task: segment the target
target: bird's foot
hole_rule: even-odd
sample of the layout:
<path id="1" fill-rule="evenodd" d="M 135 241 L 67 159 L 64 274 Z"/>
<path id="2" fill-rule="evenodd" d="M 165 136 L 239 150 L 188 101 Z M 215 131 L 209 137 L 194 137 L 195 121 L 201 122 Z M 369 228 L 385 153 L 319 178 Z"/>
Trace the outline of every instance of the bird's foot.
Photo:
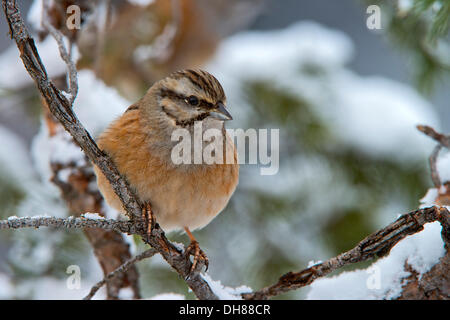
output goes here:
<path id="1" fill-rule="evenodd" d="M 204 252 L 200 247 L 198 242 L 189 230 L 188 228 L 184 228 L 189 237 L 191 241 L 189 245 L 186 249 L 184 253 L 187 259 L 188 257 L 192 255 L 193 257 L 192 265 L 190 271 L 190 273 L 194 272 L 199 264 L 204 265 L 206 269 L 207 272 L 209 264 L 209 260 L 205 253 Z"/>
<path id="2" fill-rule="evenodd" d="M 155 221 L 151 207 L 150 203 L 146 202 L 143 207 L 142 210 L 142 217 L 146 225 L 147 238 L 151 236 L 151 233 L 155 225 Z"/>

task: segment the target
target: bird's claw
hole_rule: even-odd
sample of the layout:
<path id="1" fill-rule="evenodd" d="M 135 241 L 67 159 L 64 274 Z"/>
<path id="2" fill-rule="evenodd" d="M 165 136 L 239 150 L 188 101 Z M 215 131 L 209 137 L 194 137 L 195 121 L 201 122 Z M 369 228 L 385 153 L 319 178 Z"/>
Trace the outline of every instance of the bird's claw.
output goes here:
<path id="1" fill-rule="evenodd" d="M 155 220 L 153 214 L 150 204 L 149 202 L 145 203 L 142 209 L 142 217 L 146 224 L 146 228 L 147 236 L 150 237 L 151 235 L 151 233 L 155 224 Z"/>
<path id="2" fill-rule="evenodd" d="M 194 272 L 196 269 L 198 265 L 204 265 L 206 269 L 204 270 L 207 271 L 208 269 L 209 264 L 209 260 L 208 258 L 204 252 L 200 247 L 198 241 L 194 240 L 193 240 L 186 249 L 184 255 L 185 253 L 186 258 L 190 258 L 188 257 L 192 255 L 193 257 L 192 265 L 190 271 L 190 273 Z"/>

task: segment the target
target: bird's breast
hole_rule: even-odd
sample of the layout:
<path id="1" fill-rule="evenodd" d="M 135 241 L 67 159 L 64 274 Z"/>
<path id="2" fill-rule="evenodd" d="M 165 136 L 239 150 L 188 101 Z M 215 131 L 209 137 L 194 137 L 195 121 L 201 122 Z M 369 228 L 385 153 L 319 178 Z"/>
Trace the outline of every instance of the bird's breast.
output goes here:
<path id="1" fill-rule="evenodd" d="M 158 133 L 150 134 L 142 129 L 139 120 L 138 110 L 126 113 L 108 128 L 100 137 L 98 141 L 100 148 L 107 152 L 112 158 L 118 169 L 127 179 L 138 195 L 141 201 L 150 202 L 157 221 L 165 231 L 187 227 L 193 230 L 205 226 L 226 206 L 238 183 L 239 167 L 236 160 L 234 164 L 197 164 L 175 166 L 171 161 Z M 121 205 L 111 188 L 96 168 L 99 187 L 108 204 L 122 211 Z M 234 144 L 227 144 L 228 151 L 233 153 L 236 159 Z"/>

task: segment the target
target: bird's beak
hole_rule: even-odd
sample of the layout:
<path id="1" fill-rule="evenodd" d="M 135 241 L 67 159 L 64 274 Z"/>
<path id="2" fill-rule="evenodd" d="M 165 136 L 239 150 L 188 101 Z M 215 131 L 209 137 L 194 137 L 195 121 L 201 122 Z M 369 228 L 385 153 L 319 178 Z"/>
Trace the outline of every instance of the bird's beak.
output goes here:
<path id="1" fill-rule="evenodd" d="M 214 111 L 210 112 L 210 117 L 216 119 L 225 121 L 233 119 L 230 113 L 228 112 L 223 103 L 219 103 L 216 105 L 216 109 Z"/>

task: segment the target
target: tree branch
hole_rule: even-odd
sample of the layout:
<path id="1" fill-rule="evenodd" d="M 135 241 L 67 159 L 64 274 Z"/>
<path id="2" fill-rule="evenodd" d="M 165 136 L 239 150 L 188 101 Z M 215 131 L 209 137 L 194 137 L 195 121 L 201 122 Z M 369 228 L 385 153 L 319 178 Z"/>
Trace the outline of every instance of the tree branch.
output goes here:
<path id="1" fill-rule="evenodd" d="M 273 285 L 267 287 L 255 292 L 242 294 L 243 298 L 247 299 L 258 300 L 267 299 L 283 293 L 309 285 L 317 279 L 325 276 L 334 271 L 347 265 L 365 261 L 377 257 L 381 257 L 387 255 L 394 246 L 401 240 L 407 236 L 418 232 L 423 229 L 423 225 L 430 222 L 439 221 L 443 227 L 442 232 L 442 236 L 448 248 L 450 241 L 450 212 L 444 207 L 430 207 L 405 214 L 386 227 L 370 235 L 357 244 L 357 246 L 350 250 L 326 261 L 318 264 L 299 272 L 290 272 L 284 275 Z"/>
<path id="2" fill-rule="evenodd" d="M 92 287 L 88 295 L 83 300 L 90 300 L 96 293 L 99 289 L 109 281 L 118 275 L 124 273 L 128 271 L 128 269 L 136 263 L 144 259 L 149 258 L 158 253 L 155 249 L 151 248 L 138 255 L 131 259 L 127 261 L 115 270 L 110 273 Z"/>
<path id="3" fill-rule="evenodd" d="M 424 125 L 419 125 L 418 124 L 417 129 L 426 135 L 430 137 L 441 144 L 443 146 L 449 149 L 450 149 L 450 136 L 449 136 L 436 132 L 432 127 Z"/>
<path id="4" fill-rule="evenodd" d="M 128 182 L 121 175 L 110 158 L 98 148 L 95 142 L 73 112 L 69 102 L 49 79 L 36 48 L 34 41 L 30 36 L 16 4 L 16 0 L 2 0 L 3 9 L 10 29 L 11 36 L 15 41 L 19 49 L 21 58 L 28 72 L 35 82 L 40 93 L 47 103 L 52 114 L 59 120 L 66 130 L 71 134 L 75 141 L 85 153 L 89 160 L 98 166 L 110 183 L 113 189 L 121 201 L 128 216 L 136 226 L 136 234 L 140 235 L 144 241 L 159 252 L 162 256 L 185 280 L 188 285 L 199 299 L 218 299 L 208 284 L 200 275 L 202 264 L 198 263 L 198 268 L 191 273 L 191 262 L 188 256 L 181 251 L 166 238 L 163 230 L 156 224 L 149 236 L 146 231 L 145 224 L 142 218 L 142 205 L 138 198 L 129 186 Z"/>
<path id="5" fill-rule="evenodd" d="M 430 126 L 422 125 L 417 125 L 417 129 L 434 140 L 439 143 L 434 149 L 432 153 L 429 158 L 430 169 L 431 171 L 431 176 L 434 186 L 439 189 L 442 185 L 441 179 L 437 169 L 437 161 L 439 154 L 443 147 L 450 149 L 450 136 L 443 134 L 439 133 Z"/>
<path id="6" fill-rule="evenodd" d="M 69 92 L 70 96 L 68 97 L 70 105 L 72 106 L 78 92 L 77 71 L 75 64 L 72 60 L 70 55 L 71 50 L 67 50 L 66 46 L 65 46 L 62 33 L 59 31 L 52 25 L 48 16 L 48 13 L 50 9 L 50 5 L 49 0 L 44 0 L 43 4 L 42 13 L 43 13 L 42 22 L 43 25 L 56 41 L 58 45 L 59 52 L 61 57 L 66 64 L 67 65 L 68 73 Z M 72 46 L 72 44 L 69 40 L 69 46 Z"/>
<path id="7" fill-rule="evenodd" d="M 5 220 L 0 220 L 0 229 L 11 229 L 34 228 L 45 227 L 64 228 L 73 229 L 94 228 L 98 228 L 106 230 L 112 230 L 128 234 L 138 234 L 138 229 L 135 224 L 128 221 L 119 221 L 111 219 L 96 219 L 81 217 L 76 217 L 60 218 L 44 216 L 26 217 L 17 217 L 13 216 Z"/>

